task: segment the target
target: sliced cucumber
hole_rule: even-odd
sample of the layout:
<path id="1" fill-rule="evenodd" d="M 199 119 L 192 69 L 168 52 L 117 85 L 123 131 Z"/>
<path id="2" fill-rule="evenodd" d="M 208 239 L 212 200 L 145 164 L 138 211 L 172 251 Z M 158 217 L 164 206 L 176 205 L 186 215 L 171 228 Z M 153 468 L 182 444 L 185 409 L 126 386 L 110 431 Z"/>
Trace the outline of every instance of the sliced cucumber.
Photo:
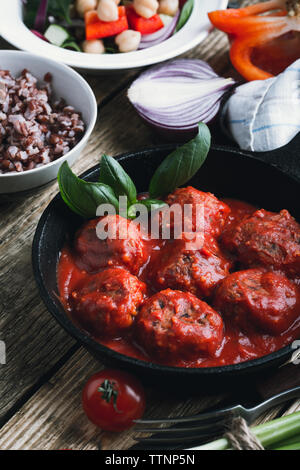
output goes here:
<path id="1" fill-rule="evenodd" d="M 47 28 L 47 29 L 44 35 L 48 41 L 52 44 L 61 47 L 69 38 L 70 40 L 70 35 L 66 29 L 59 25 L 53 24 Z"/>

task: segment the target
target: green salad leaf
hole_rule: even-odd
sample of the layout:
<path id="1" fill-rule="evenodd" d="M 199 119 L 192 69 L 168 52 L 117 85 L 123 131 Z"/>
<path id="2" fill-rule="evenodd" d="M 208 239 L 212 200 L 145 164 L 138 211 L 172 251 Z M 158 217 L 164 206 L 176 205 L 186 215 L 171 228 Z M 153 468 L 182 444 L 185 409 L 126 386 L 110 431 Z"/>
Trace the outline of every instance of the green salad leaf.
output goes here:
<path id="1" fill-rule="evenodd" d="M 52 15 L 55 17 L 61 18 L 68 22 L 70 24 L 72 24 L 72 21 L 70 17 L 70 7 L 73 1 L 74 0 L 49 0 L 48 7 L 48 14 Z"/>
<path id="2" fill-rule="evenodd" d="M 72 21 L 70 17 L 70 8 L 74 0 L 48 0 L 47 5 L 47 14 L 59 19 L 63 19 L 64 20 L 71 25 Z M 41 2 L 41 0 L 27 0 L 24 10 L 24 21 L 28 28 L 34 28 L 35 22 L 37 15 Z M 46 18 L 45 19 L 45 23 L 47 23 Z"/>
<path id="3" fill-rule="evenodd" d="M 118 212 L 119 204 L 115 194 L 111 187 L 102 183 L 87 182 L 77 177 L 70 168 L 67 162 L 64 162 L 60 168 L 58 175 L 58 181 L 61 195 L 64 201 L 72 211 L 85 218 L 91 218 L 96 217 L 97 207 L 102 204 L 112 204 Z"/>
<path id="4" fill-rule="evenodd" d="M 27 26 L 28 28 L 33 29 L 34 27 L 36 16 L 39 8 L 40 2 L 40 0 L 28 0 L 24 8 L 24 22 Z"/>
<path id="5" fill-rule="evenodd" d="M 198 134 L 194 139 L 173 151 L 159 166 L 151 180 L 149 189 L 150 197 L 155 198 L 164 196 L 168 194 L 178 187 L 183 185 L 193 177 L 203 164 L 207 156 L 211 142 L 211 135 L 208 127 L 204 123 L 200 123 L 198 129 Z"/>
<path id="6" fill-rule="evenodd" d="M 187 22 L 191 15 L 194 5 L 194 0 L 187 0 L 182 9 L 174 34 L 176 34 L 179 30 L 183 28 L 183 27 Z"/>
<path id="7" fill-rule="evenodd" d="M 72 40 L 64 42 L 62 46 L 60 47 L 64 48 L 73 49 L 78 52 L 82 52 L 82 50 L 75 41 L 76 40 Z"/>

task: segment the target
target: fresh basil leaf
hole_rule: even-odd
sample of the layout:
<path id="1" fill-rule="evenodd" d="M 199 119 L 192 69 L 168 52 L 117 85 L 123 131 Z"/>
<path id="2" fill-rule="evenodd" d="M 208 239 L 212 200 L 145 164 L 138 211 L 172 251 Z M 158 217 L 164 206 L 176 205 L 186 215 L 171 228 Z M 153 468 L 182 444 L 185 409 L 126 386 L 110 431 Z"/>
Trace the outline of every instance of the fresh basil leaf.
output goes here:
<path id="1" fill-rule="evenodd" d="M 194 5 L 194 0 L 187 0 L 182 9 L 174 34 L 176 34 L 187 22 L 191 15 Z"/>
<path id="2" fill-rule="evenodd" d="M 63 200 L 69 207 L 72 211 L 84 217 L 84 216 L 80 211 L 80 209 L 75 207 L 65 192 L 62 184 L 60 183 L 59 179 L 59 175 L 58 173 L 58 178 L 60 193 Z"/>
<path id="3" fill-rule="evenodd" d="M 158 168 L 151 180 L 149 190 L 151 198 L 155 198 L 164 196 L 168 194 L 178 187 L 183 185 L 193 177 L 203 164 L 210 148 L 211 140 L 211 135 L 208 127 L 203 123 L 199 123 L 198 135 L 191 141 L 178 148 L 167 157 Z"/>
<path id="4" fill-rule="evenodd" d="M 28 28 L 33 29 L 35 24 L 35 21 L 39 7 L 40 3 L 40 0 L 27 0 L 27 3 L 25 4 L 24 17 L 24 22 Z"/>
<path id="5" fill-rule="evenodd" d="M 72 24 L 72 21 L 70 17 L 70 8 L 72 1 L 73 0 L 49 0 L 48 11 L 49 14 L 54 16 L 55 17 L 61 18 L 67 21 L 67 23 Z"/>
<path id="6" fill-rule="evenodd" d="M 151 199 L 147 199 L 145 200 L 141 200 L 131 206 L 128 210 L 128 216 L 131 220 L 132 219 L 136 218 L 136 214 L 139 210 L 137 206 L 140 204 L 144 205 L 147 208 L 148 212 L 153 212 L 164 208 L 168 205 L 166 203 L 160 200 Z"/>
<path id="7" fill-rule="evenodd" d="M 127 196 L 128 200 L 128 205 L 131 205 L 135 203 L 137 198 L 137 191 L 135 186 L 132 180 L 119 163 L 113 158 L 104 154 L 101 159 L 100 166 L 100 173 L 99 182 L 109 185 L 114 191 L 117 197 L 122 196 Z"/>
<path id="8" fill-rule="evenodd" d="M 67 162 L 64 162 L 60 168 L 58 175 L 58 180 L 61 196 L 70 209 L 84 218 L 91 218 L 96 217 L 96 213 L 97 209 L 100 204 L 110 204 L 114 206 L 117 211 L 119 207 L 118 201 L 112 189 L 107 185 L 100 183 L 87 182 L 77 177 L 70 168 Z"/>

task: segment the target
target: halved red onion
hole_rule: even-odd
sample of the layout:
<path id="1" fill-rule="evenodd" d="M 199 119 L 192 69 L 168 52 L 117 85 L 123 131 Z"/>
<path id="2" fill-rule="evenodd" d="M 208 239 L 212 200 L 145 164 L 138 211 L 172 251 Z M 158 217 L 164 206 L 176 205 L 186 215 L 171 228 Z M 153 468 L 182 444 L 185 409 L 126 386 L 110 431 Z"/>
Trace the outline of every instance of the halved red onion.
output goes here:
<path id="1" fill-rule="evenodd" d="M 174 32 L 179 18 L 180 13 L 180 9 L 170 22 L 170 23 L 165 26 L 153 34 L 143 35 L 139 46 L 139 50 L 148 48 L 156 45 L 164 41 L 170 37 Z"/>
<path id="2" fill-rule="evenodd" d="M 141 74 L 138 79 L 134 81 L 128 91 L 128 98 L 143 119 L 158 130 L 169 131 L 175 133 L 190 132 L 196 130 L 199 122 L 210 123 L 218 113 L 223 96 L 235 83 L 233 79 L 219 77 L 208 64 L 200 60 L 186 59 L 178 59 L 171 62 L 153 67 Z"/>
<path id="3" fill-rule="evenodd" d="M 45 40 L 43 41 L 49 42 L 47 38 L 42 34 L 40 32 L 33 29 L 31 29 L 31 32 L 35 35 L 40 39 Z"/>
<path id="4" fill-rule="evenodd" d="M 48 0 L 41 0 L 40 3 L 36 16 L 34 26 L 35 30 L 41 32 L 45 30 L 46 21 L 47 15 L 48 4 Z"/>

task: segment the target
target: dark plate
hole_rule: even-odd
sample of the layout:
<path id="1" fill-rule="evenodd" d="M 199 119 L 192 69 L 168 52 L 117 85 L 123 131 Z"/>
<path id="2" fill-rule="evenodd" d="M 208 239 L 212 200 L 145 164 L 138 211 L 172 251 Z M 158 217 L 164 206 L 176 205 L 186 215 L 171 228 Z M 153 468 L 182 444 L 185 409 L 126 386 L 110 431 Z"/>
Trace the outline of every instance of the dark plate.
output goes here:
<path id="1" fill-rule="evenodd" d="M 246 375 L 258 374 L 268 368 L 276 367 L 289 359 L 293 350 L 291 345 L 276 352 L 258 359 L 234 365 L 210 368 L 187 369 L 163 366 L 134 359 L 116 352 L 96 342 L 71 321 L 59 301 L 56 277 L 56 269 L 61 249 L 66 241 L 82 223 L 82 219 L 70 211 L 58 194 L 48 206 L 40 219 L 33 242 L 33 266 L 35 278 L 42 298 L 49 311 L 65 330 L 97 358 L 116 367 L 132 371 L 141 378 L 153 383 L 157 381 L 172 385 L 175 381 L 193 385 L 229 385 L 233 380 L 240 381 Z M 204 165 L 195 177 L 189 183 L 204 191 L 209 191 L 220 197 L 230 197 L 240 199 L 272 211 L 287 209 L 300 221 L 300 200 L 298 196 L 300 184 L 295 175 L 291 175 L 292 163 L 286 160 L 288 152 L 284 151 L 284 160 L 277 152 L 255 155 L 224 147 L 213 147 Z M 173 144 L 133 153 L 129 153 L 116 157 L 135 182 L 140 193 L 147 190 L 150 179 L 160 162 L 175 148 Z M 97 181 L 98 167 L 94 167 L 81 176 L 88 181 Z M 275 168 L 274 164 L 285 168 Z M 261 157 L 269 162 L 260 161 Z"/>

